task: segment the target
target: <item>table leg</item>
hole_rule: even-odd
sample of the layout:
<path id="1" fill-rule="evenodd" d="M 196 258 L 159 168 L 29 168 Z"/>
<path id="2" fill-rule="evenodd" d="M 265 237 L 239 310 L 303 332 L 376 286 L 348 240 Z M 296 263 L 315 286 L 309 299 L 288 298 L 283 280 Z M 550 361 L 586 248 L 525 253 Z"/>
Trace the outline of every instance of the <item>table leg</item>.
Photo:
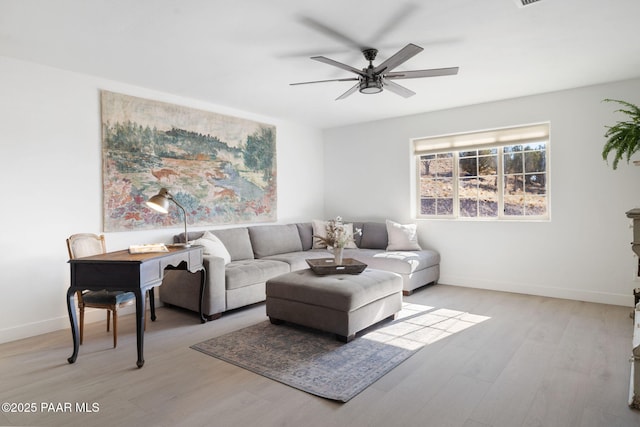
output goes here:
<path id="1" fill-rule="evenodd" d="M 71 326 L 71 330 L 73 339 L 73 354 L 67 359 L 70 364 L 75 363 L 78 355 L 79 347 L 79 334 L 77 321 L 77 317 L 75 307 L 75 301 L 74 296 L 76 291 L 70 287 L 67 292 L 67 304 L 69 317 Z"/>
<path id="2" fill-rule="evenodd" d="M 144 327 L 145 305 L 145 292 L 138 288 L 139 289 L 133 290 L 136 297 L 136 318 L 137 350 L 137 354 L 138 358 L 137 363 L 138 368 L 141 368 L 144 364 L 143 350 L 144 342 Z"/>
<path id="3" fill-rule="evenodd" d="M 150 315 L 152 321 L 156 321 L 155 306 L 155 301 L 154 288 L 153 287 L 149 289 L 150 312 L 151 317 Z"/>

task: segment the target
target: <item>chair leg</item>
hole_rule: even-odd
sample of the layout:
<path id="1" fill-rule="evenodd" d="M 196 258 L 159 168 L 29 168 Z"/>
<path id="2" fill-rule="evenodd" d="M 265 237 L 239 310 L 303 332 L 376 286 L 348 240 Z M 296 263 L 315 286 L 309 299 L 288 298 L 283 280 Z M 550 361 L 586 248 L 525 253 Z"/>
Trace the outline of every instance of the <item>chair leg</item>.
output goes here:
<path id="1" fill-rule="evenodd" d="M 79 309 L 80 313 L 79 330 L 80 328 L 80 344 L 81 346 L 83 342 L 84 322 L 84 308 L 82 305 Z"/>
<path id="2" fill-rule="evenodd" d="M 113 311 L 113 348 L 116 348 L 117 344 L 117 309 Z"/>
<path id="3" fill-rule="evenodd" d="M 106 328 L 107 326 L 107 332 L 109 332 L 110 328 L 110 320 L 111 310 L 107 310 L 107 323 Z"/>

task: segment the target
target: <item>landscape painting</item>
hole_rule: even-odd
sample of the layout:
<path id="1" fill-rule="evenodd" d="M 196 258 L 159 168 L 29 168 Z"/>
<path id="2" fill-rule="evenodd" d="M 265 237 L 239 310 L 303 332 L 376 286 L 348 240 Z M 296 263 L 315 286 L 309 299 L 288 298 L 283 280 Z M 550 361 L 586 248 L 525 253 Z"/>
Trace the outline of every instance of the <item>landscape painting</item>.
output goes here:
<path id="1" fill-rule="evenodd" d="M 277 220 L 276 131 L 274 126 L 245 119 L 105 91 L 101 92 L 104 217 L 104 231 L 109 232 L 180 226 L 184 223 L 181 210 L 172 203 L 168 214 L 161 214 L 147 207 L 145 202 L 165 187 L 186 210 L 188 225 L 195 226 L 266 222 L 273 222 Z"/>

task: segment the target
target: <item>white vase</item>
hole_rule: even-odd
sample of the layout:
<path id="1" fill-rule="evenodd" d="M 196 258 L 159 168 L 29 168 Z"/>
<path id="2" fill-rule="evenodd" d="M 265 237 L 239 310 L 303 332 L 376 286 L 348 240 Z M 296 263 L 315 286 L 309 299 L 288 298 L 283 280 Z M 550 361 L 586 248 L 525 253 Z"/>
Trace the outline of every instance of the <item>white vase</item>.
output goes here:
<path id="1" fill-rule="evenodd" d="M 345 249 L 341 247 L 339 248 L 335 248 L 334 246 L 333 250 L 334 258 L 334 263 L 337 265 L 342 265 L 343 259 L 343 249 Z"/>

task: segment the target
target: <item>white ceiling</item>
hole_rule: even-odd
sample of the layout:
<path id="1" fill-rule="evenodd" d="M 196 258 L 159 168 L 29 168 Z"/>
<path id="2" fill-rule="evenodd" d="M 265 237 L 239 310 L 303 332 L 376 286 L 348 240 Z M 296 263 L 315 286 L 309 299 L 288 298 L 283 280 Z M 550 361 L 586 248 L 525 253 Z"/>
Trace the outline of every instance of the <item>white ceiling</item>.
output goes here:
<path id="1" fill-rule="evenodd" d="M 97 76 L 255 113 L 325 128 L 631 78 L 640 77 L 640 0 L 544 0 L 522 8 L 516 0 L 313 0 L 0 0 L 0 55 Z M 330 35 L 328 29 L 362 45 L 371 45 L 379 49 L 377 64 L 410 42 L 424 47 L 424 51 L 400 66 L 396 71 L 460 66 L 459 75 L 397 81 L 418 94 L 406 99 L 387 91 L 372 96 L 356 93 L 343 101 L 334 100 L 352 85 L 351 81 L 290 87 L 291 82 L 352 77 L 351 73 L 308 59 L 319 54 L 363 69 L 367 64 L 357 49 Z"/>

